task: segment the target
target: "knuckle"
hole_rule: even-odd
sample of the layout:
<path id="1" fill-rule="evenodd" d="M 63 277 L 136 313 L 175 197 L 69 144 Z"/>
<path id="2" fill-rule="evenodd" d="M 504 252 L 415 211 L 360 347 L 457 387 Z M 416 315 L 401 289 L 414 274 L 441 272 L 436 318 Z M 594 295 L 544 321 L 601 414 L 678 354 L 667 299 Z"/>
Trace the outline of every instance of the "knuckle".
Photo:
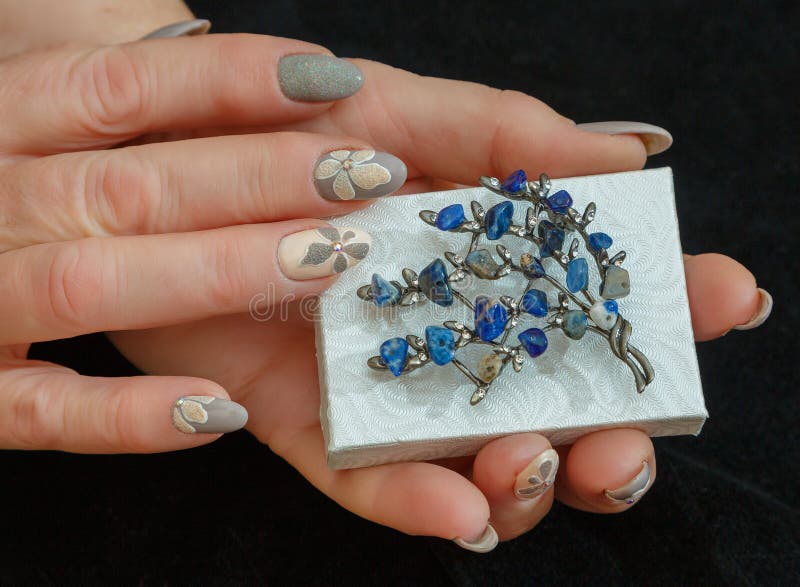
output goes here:
<path id="1" fill-rule="evenodd" d="M 60 394 L 51 388 L 45 388 L 34 384 L 21 386 L 17 390 L 16 397 L 12 403 L 11 437 L 14 442 L 25 448 L 38 449 L 49 449 L 56 448 L 64 432 L 64 406 Z"/>
<path id="2" fill-rule="evenodd" d="M 107 402 L 105 412 L 106 416 L 100 434 L 102 443 L 116 451 L 130 453 L 138 453 L 149 452 L 153 450 L 153 444 L 147 433 L 147 427 L 141 426 L 136 417 L 140 394 L 137 394 L 133 384 L 126 382 L 120 382 L 111 390 L 104 393 L 104 401 Z"/>
<path id="3" fill-rule="evenodd" d="M 84 179 L 83 194 L 87 219 L 101 234 L 114 235 L 137 234 L 149 234 L 156 231 L 158 222 L 162 215 L 161 196 L 163 192 L 161 174 L 154 164 L 135 154 L 135 150 L 122 150 L 113 152 L 101 153 L 87 159 L 82 175 Z"/>
<path id="4" fill-rule="evenodd" d="M 55 322 L 58 329 L 66 328 L 79 332 L 87 317 L 98 311 L 98 296 L 102 292 L 103 278 L 102 259 L 90 248 L 95 239 L 86 239 L 56 246 L 45 264 L 44 287 L 34 289 L 40 297 L 36 304 L 42 315 L 49 318 L 48 322 Z"/>
<path id="5" fill-rule="evenodd" d="M 119 133 L 134 128 L 133 124 L 145 110 L 147 98 L 147 75 L 141 62 L 125 46 L 110 46 L 92 51 L 86 59 L 80 61 L 73 70 L 70 79 L 82 100 L 81 105 L 86 119 L 85 123 L 91 131 L 102 136 Z"/>
<path id="6" fill-rule="evenodd" d="M 243 244 L 237 234 L 225 234 L 212 240 L 206 251 L 205 267 L 207 267 L 205 293 L 209 306 L 217 310 L 238 310 L 242 300 L 248 300 L 246 289 L 246 254 Z"/>

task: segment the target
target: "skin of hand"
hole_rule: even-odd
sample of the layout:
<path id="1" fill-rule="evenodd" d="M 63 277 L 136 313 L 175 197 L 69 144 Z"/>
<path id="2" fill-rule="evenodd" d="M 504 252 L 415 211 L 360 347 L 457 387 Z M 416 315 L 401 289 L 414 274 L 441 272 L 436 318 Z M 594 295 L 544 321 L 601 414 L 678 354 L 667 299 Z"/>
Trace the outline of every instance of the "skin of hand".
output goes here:
<path id="1" fill-rule="evenodd" d="M 167 408 L 183 395 L 230 397 L 249 410 L 248 429 L 329 496 L 358 515 L 409 533 L 477 541 L 485 537 L 489 518 L 501 540 L 512 538 L 534 526 L 548 511 L 554 497 L 582 510 L 611 513 L 626 510 L 631 504 L 609 500 L 604 491 L 625 486 L 648 464 L 647 489 L 655 478 L 655 459 L 650 438 L 636 430 L 608 430 L 587 435 L 570 447 L 557 447 L 561 467 L 555 488 L 525 500 L 516 492 L 518 476 L 542 455 L 557 463 L 545 438 L 532 433 L 508 437 L 489 443 L 476 457 L 432 463 L 402 463 L 348 471 L 332 471 L 325 465 L 312 327 L 293 305 L 286 320 L 256 322 L 246 313 L 250 299 L 270 282 L 281 292 L 301 296 L 324 291 L 334 276 L 298 281 L 282 273 L 275 251 L 282 236 L 325 224 L 313 218 L 345 213 L 365 204 L 321 199 L 311 174 L 317 157 L 334 149 L 375 147 L 401 158 L 409 170 L 403 193 L 473 182 L 476 174 L 504 175 L 518 166 L 555 177 L 638 169 L 647 157 L 642 142 L 635 135 L 611 136 L 584 132 L 534 98 L 472 84 L 425 78 L 366 61 L 355 61 L 367 82 L 352 99 L 318 104 L 286 100 L 274 75 L 281 54 L 327 53 L 326 49 L 295 41 L 241 35 L 153 41 L 109 49 L 53 50 L 0 64 L 15 87 L 36 87 L 38 93 L 6 107 L 0 90 L 0 107 L 14 121 L 1 130 L 0 214 L 18 218 L 13 230 L 0 230 L 0 262 L 6 275 L 32 276 L 4 283 L 4 321 L 0 399 L 7 421 L 0 421 L 0 446 L 97 452 L 174 450 L 210 442 L 218 435 L 176 433 Z M 753 276 L 728 257 L 712 254 L 686 258 L 687 281 L 693 308 L 710 294 L 727 301 L 694 314 L 698 339 L 713 338 L 750 319 L 760 304 Z M 107 329 L 114 343 L 143 371 L 161 376 L 105 380 L 80 377 L 63 367 L 24 360 L 30 342 Z M 144 135 L 137 145 L 111 151 L 97 151 Z M 97 102 L 69 101 L 88 92 Z M 43 217 L 41 209 L 68 211 Z"/>

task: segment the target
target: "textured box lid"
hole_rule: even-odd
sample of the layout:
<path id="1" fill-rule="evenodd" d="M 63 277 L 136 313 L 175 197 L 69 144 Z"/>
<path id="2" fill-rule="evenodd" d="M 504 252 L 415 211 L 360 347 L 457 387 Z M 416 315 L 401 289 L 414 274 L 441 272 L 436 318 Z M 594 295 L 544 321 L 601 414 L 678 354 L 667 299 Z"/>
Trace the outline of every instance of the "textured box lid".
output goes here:
<path id="1" fill-rule="evenodd" d="M 528 357 L 520 374 L 508 368 L 493 382 L 487 399 L 473 408 L 468 402 L 475 388 L 453 365 L 428 365 L 396 378 L 387 371 L 375 371 L 367 366 L 367 358 L 376 355 L 383 340 L 412 333 L 423 337 L 425 326 L 455 319 L 472 325 L 470 310 L 458 303 L 446 309 L 426 301 L 407 308 L 379 308 L 356 297 L 357 288 L 370 282 L 373 272 L 397 281 L 404 266 L 418 271 L 447 250 L 463 254 L 469 245 L 469 234 L 441 232 L 418 219 L 420 209 L 437 210 L 456 202 L 480 201 L 486 209 L 504 198 L 482 188 L 478 188 L 381 199 L 366 209 L 332 219 L 334 226 L 361 228 L 373 235 L 373 247 L 364 261 L 347 271 L 321 298 L 316 334 L 321 394 L 321 419 L 330 467 L 351 468 L 396 461 L 419 460 L 473 454 L 493 438 L 532 430 L 546 435 L 554 445 L 568 443 L 589 431 L 612 427 L 635 427 L 653 436 L 698 434 L 707 417 L 695 351 L 684 276 L 671 172 L 670 168 L 554 180 L 551 192 L 566 188 L 580 211 L 592 200 L 597 203 L 597 214 L 589 232 L 604 231 L 615 239 L 609 254 L 625 249 L 629 255 L 624 265 L 631 275 L 631 295 L 619 300 L 620 313 L 633 324 L 631 342 L 649 358 L 657 375 L 642 395 L 636 393 L 630 370 L 612 354 L 607 340 L 589 333 L 580 341 L 569 340 L 560 332 L 549 333 L 549 350 L 535 360 Z M 477 293 L 519 295 L 526 281 L 520 274 L 497 281 L 476 281 L 455 286 L 472 300 Z M 487 348 L 472 344 L 457 354 L 472 366 Z M 526 242 L 513 236 L 498 240 L 518 256 Z M 513 335 L 530 326 L 541 326 L 542 320 L 530 317 L 516 328 Z M 599 276 L 590 262 L 590 291 L 597 291 Z M 535 287 L 547 292 L 552 305 L 555 301 L 554 289 L 540 280 Z M 563 272 L 552 259 L 545 261 L 549 273 Z M 522 206 L 515 205 L 515 224 L 523 223 Z"/>

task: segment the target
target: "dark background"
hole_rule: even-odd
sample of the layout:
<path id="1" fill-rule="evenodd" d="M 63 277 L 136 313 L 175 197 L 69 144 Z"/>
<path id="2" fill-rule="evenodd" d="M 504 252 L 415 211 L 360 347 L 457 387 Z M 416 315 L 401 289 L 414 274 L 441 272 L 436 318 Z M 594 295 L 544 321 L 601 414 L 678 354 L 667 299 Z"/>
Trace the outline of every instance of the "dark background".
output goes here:
<path id="1" fill-rule="evenodd" d="M 357 518 L 320 495 L 280 459 L 246 433 L 232 434 L 210 446 L 184 453 L 149 456 L 79 456 L 55 453 L 0 453 L 0 584 L 262 584 L 689 584 L 798 584 L 798 503 L 798 356 L 797 263 L 798 95 L 798 3 L 624 2 L 490 3 L 466 2 L 374 2 L 190 1 L 198 16 L 211 18 L 216 32 L 253 32 L 300 38 L 327 46 L 338 55 L 371 58 L 423 74 L 470 80 L 531 93 L 577 121 L 628 119 L 663 125 L 676 136 L 673 148 L 647 165 L 673 167 L 685 251 L 726 253 L 750 267 L 776 300 L 772 318 L 761 328 L 697 346 L 711 419 L 700 437 L 655 439 L 659 480 L 642 502 L 623 516 L 602 516 L 576 512 L 558 505 L 537 529 L 487 555 L 472 555 L 442 540 L 409 537 Z M 35 346 L 35 356 L 55 359 L 90 374 L 129 374 L 133 370 L 100 335 Z"/>

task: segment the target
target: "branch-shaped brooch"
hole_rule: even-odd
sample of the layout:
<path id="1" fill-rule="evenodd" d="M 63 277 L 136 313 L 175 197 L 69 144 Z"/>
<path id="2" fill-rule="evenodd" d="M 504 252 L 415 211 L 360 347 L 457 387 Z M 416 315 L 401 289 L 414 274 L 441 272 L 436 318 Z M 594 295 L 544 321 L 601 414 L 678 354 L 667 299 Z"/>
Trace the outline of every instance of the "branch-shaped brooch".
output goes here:
<path id="1" fill-rule="evenodd" d="M 466 256 L 445 251 L 444 256 L 454 269 L 449 273 L 442 259 L 436 258 L 418 274 L 407 267 L 402 272 L 403 284 L 374 274 L 371 283 L 358 289 L 358 297 L 382 307 L 397 305 L 410 306 L 426 298 L 439 306 L 448 307 L 457 301 L 469 308 L 474 316 L 474 328 L 455 320 L 425 327 L 424 338 L 413 334 L 386 340 L 380 347 L 380 354 L 369 359 L 368 366 L 399 376 L 429 364 L 454 365 L 476 386 L 469 403 L 476 405 L 486 397 L 491 384 L 510 363 L 516 373 L 524 366 L 524 352 L 532 358 L 541 356 L 548 348 L 548 333 L 560 329 L 569 339 L 580 340 L 588 331 L 608 340 L 612 353 L 630 368 L 639 394 L 654 380 L 654 371 L 647 357 L 629 342 L 632 332 L 631 324 L 621 316 L 617 300 L 628 295 L 630 288 L 629 272 L 622 267 L 627 253 L 621 251 L 609 257 L 612 238 L 604 233 L 586 231 L 596 215 L 596 204 L 589 202 L 582 214 L 572 207 L 573 199 L 564 189 L 550 194 L 551 182 L 544 173 L 538 181 L 528 181 L 524 171 L 518 170 L 502 182 L 492 177 L 481 176 L 480 185 L 507 199 L 486 210 L 476 201 L 471 202 L 472 220 L 467 220 L 462 204 L 452 204 L 437 212 L 424 210 L 419 213 L 422 220 L 441 230 L 472 235 Z M 497 280 L 519 272 L 528 280 L 519 297 L 478 295 L 473 302 L 452 286 L 470 275 L 482 280 Z M 495 245 L 499 263 L 486 248 L 478 248 L 483 239 L 494 241 L 506 235 L 518 237 L 528 243 L 518 259 L 502 244 Z M 474 372 L 456 357 L 457 350 L 471 344 L 487 345 L 490 351 L 480 359 Z M 598 299 L 589 290 L 589 261 L 578 254 L 582 241 L 601 278 Z M 511 344 L 508 340 L 524 314 L 544 321 L 541 327 L 530 327 L 517 334 L 518 345 Z M 527 205 L 524 226 L 513 224 L 514 204 L 510 199 Z M 540 281 L 549 282 L 557 291 L 557 304 L 551 304 L 545 292 L 534 287 Z M 556 264 L 563 272 L 563 282 L 552 274 Z M 576 235 L 565 250 L 564 244 L 568 233 Z"/>

